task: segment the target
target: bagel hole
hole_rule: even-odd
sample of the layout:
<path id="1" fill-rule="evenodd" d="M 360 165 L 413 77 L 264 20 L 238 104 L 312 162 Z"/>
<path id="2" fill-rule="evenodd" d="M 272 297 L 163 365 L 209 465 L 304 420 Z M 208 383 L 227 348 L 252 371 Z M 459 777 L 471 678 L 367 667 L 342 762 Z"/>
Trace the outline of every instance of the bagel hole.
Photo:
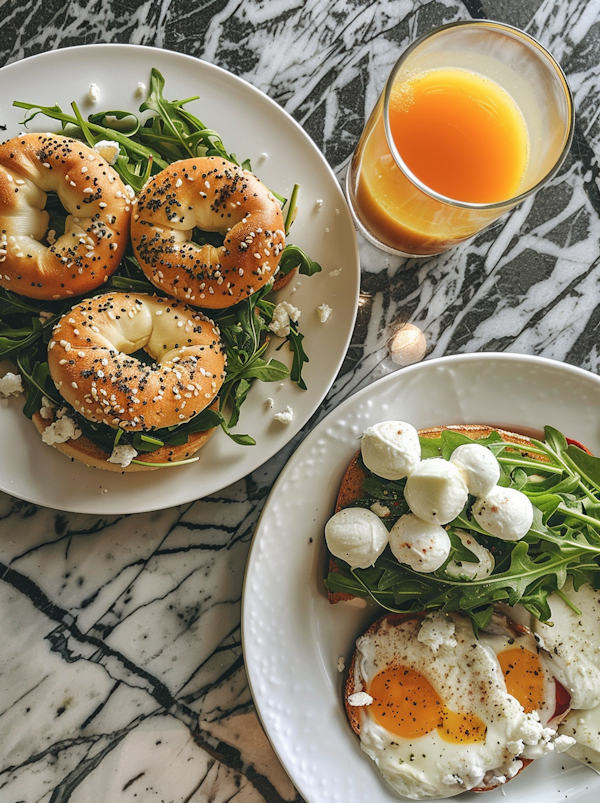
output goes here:
<path id="1" fill-rule="evenodd" d="M 43 210 L 49 214 L 48 227 L 43 239 L 42 243 L 47 246 L 53 244 L 58 238 L 64 234 L 67 214 L 69 214 L 63 205 L 57 193 L 50 191 L 47 194 L 46 203 Z M 49 232 L 54 232 L 53 237 Z"/>
<path id="2" fill-rule="evenodd" d="M 200 246 L 206 245 L 210 245 L 216 248 L 221 247 L 225 241 L 225 236 L 219 232 L 213 232 L 205 231 L 196 227 L 192 230 L 191 241 Z"/>
<path id="3" fill-rule="evenodd" d="M 130 356 L 142 363 L 151 366 L 156 364 L 156 360 L 152 358 L 146 350 L 142 348 L 132 353 Z"/>

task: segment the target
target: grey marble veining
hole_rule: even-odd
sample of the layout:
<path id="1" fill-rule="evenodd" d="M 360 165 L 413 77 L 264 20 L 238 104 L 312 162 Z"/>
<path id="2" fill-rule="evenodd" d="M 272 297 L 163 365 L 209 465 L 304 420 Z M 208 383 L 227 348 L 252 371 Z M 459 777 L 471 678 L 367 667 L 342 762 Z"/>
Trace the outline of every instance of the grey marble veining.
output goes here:
<path id="1" fill-rule="evenodd" d="M 425 332 L 428 358 L 461 352 L 506 350 L 553 357 L 597 372 L 599 368 L 600 228 L 599 125 L 600 3 L 583 0 L 306 0 L 257 0 L 184 3 L 179 0 L 44 1 L 0 1 L 0 65 L 57 47 L 99 42 L 127 42 L 171 49 L 206 59 L 246 79 L 279 103 L 306 128 L 342 181 L 356 140 L 394 62 L 408 43 L 436 25 L 470 17 L 498 19 L 521 27 L 540 39 L 562 63 L 574 94 L 577 118 L 574 146 L 560 173 L 539 193 L 475 239 L 442 256 L 423 260 L 399 260 L 361 241 L 362 297 L 355 333 L 341 371 L 321 409 L 287 448 L 250 476 L 211 498 L 155 513 L 107 518 L 54 512 L 4 495 L 0 496 L 0 803 L 87 803 L 143 801 L 276 803 L 301 800 L 273 753 L 259 724 L 245 677 L 239 623 L 244 568 L 253 531 L 272 484 L 303 435 L 333 407 L 375 379 L 395 369 L 386 349 L 390 334 L 409 321 Z"/>

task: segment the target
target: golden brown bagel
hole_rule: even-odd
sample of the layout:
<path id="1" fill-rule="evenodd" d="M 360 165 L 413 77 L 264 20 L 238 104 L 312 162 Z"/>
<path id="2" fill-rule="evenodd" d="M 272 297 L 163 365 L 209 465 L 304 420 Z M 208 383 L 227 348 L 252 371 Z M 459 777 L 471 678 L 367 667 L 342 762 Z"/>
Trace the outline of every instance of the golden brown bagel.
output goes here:
<path id="1" fill-rule="evenodd" d="M 450 429 L 461 433 L 474 440 L 487 437 L 491 432 L 497 432 L 504 440 L 520 444 L 525 448 L 532 443 L 530 439 L 522 435 L 487 425 L 454 425 L 450 426 L 440 426 L 419 430 L 419 436 L 426 438 L 438 438 L 444 429 Z M 363 481 L 370 475 L 363 469 L 359 451 L 352 459 L 343 477 L 336 501 L 335 512 L 339 512 L 345 506 L 363 497 Z M 328 592 L 328 599 L 331 604 L 346 600 L 352 599 L 352 595 L 342 592 Z M 339 570 L 335 558 L 330 555 L 329 560 L 329 571 L 335 572 Z M 537 459 L 544 460 L 540 455 L 534 455 Z"/>
<path id="2" fill-rule="evenodd" d="M 225 350 L 216 325 L 200 313 L 175 300 L 139 294 L 112 293 L 86 299 L 64 315 L 54 327 L 48 350 L 48 360 L 51 376 L 62 397 L 79 413 L 89 420 L 130 431 L 144 431 L 181 424 L 197 415 L 214 400 L 224 380 Z M 143 348 L 154 362 L 148 365 L 129 355 Z"/>
<path id="3" fill-rule="evenodd" d="M 282 212 L 279 203 L 265 186 L 251 173 L 221 158 L 205 157 L 176 162 L 151 179 L 140 194 L 136 202 L 131 224 L 132 243 L 140 266 L 150 281 L 161 290 L 196 306 L 213 309 L 226 308 L 253 294 L 275 275 L 285 243 Z M 205 231 L 219 232 L 225 236 L 223 246 L 198 245 L 190 239 L 195 226 Z"/>
<path id="4" fill-rule="evenodd" d="M 101 286 L 118 267 L 128 240 L 131 205 L 129 194 L 118 175 L 98 153 L 79 141 L 55 134 L 37 134 L 29 133 L 14 138 L 0 145 L 0 285 L 17 293 L 36 299 L 59 299 L 88 292 Z M 43 241 L 47 233 L 49 215 L 44 209 L 49 191 L 55 191 L 68 214 L 65 223 L 65 233 L 47 247 Z"/>
<path id="5" fill-rule="evenodd" d="M 166 445 L 150 453 L 139 453 L 134 462 L 123 468 L 119 463 L 108 462 L 110 454 L 95 444 L 88 438 L 82 435 L 75 440 L 71 439 L 63 443 L 54 443 L 54 447 L 64 454 L 71 458 L 82 462 L 86 465 L 92 467 L 120 473 L 126 473 L 157 470 L 160 466 L 150 465 L 154 463 L 176 463 L 191 458 L 201 447 L 205 445 L 216 429 L 212 428 L 205 431 L 189 435 L 187 443 L 179 446 Z M 38 411 L 33 416 L 33 422 L 41 435 L 53 422 L 54 418 L 43 418 Z M 211 409 L 218 409 L 218 399 L 210 405 Z M 141 465 L 142 462 L 149 465 Z"/>

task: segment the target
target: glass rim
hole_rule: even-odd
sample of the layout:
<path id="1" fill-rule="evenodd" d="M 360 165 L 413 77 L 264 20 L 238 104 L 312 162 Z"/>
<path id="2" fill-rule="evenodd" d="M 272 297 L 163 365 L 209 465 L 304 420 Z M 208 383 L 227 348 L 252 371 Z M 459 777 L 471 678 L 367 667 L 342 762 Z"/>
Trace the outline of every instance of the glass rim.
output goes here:
<path id="1" fill-rule="evenodd" d="M 573 96 L 564 72 L 560 65 L 544 46 L 533 37 L 515 26 L 491 20 L 490 19 L 456 21 L 436 28 L 422 35 L 406 48 L 395 64 L 387 80 L 384 93 L 383 120 L 387 144 L 397 166 L 409 181 L 425 194 L 433 199 L 450 206 L 473 210 L 493 210 L 516 205 L 534 193 L 559 171 L 571 147 L 574 130 L 574 105 Z M 567 105 L 568 117 L 562 150 L 551 169 L 526 191 L 505 200 L 491 203 L 481 203 L 461 201 L 439 193 L 420 180 L 406 165 L 399 152 L 391 134 L 388 111 L 391 92 L 398 73 L 410 55 L 425 41 L 450 29 L 458 27 L 485 28 L 494 28 L 516 35 L 539 51 L 540 55 L 551 65 L 563 88 Z"/>

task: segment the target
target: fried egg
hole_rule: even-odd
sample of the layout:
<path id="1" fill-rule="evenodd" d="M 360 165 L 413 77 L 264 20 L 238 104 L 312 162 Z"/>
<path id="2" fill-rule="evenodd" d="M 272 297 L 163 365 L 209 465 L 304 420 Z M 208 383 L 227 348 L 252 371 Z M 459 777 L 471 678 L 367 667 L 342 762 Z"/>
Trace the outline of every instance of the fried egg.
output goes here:
<path id="1" fill-rule="evenodd" d="M 390 614 L 378 620 L 358 640 L 345 690 L 346 710 L 352 727 L 360 737 L 362 750 L 374 760 L 386 781 L 398 793 L 412 799 L 448 798 L 469 789 L 479 790 L 496 787 L 513 777 L 529 761 L 555 748 L 558 683 L 540 660 L 538 643 L 531 632 L 502 615 L 495 615 L 489 632 L 474 635 L 470 620 L 460 614 L 435 612 L 426 616 Z M 563 739 L 556 748 L 568 746 Z"/>
<path id="2" fill-rule="evenodd" d="M 532 627 L 541 638 L 546 648 L 542 659 L 570 694 L 572 710 L 560 726 L 560 733 L 576 741 L 567 751 L 571 756 L 600 772 L 600 644 L 598 637 L 600 618 L 600 592 L 585 584 L 575 592 L 570 579 L 562 590 L 565 596 L 576 607 L 575 611 L 560 595 L 552 594 L 548 599 L 551 612 L 550 623 L 533 622 Z"/>

